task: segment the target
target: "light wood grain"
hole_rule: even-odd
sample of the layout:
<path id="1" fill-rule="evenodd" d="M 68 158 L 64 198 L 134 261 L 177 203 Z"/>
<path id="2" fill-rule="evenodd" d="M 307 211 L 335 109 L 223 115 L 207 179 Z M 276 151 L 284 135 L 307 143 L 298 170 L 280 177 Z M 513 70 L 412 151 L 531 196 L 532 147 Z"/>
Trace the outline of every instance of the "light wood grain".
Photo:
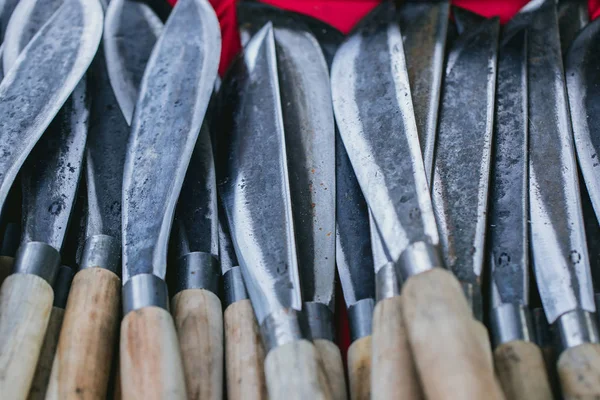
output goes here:
<path id="1" fill-rule="evenodd" d="M 411 352 L 402 317 L 402 296 L 397 296 L 381 300 L 375 306 L 373 318 L 372 353 L 371 395 L 373 399 L 422 399 L 423 395 Z"/>
<path id="2" fill-rule="evenodd" d="M 351 344 L 348 350 L 347 356 L 349 381 L 350 387 L 350 398 L 353 400 L 369 400 L 371 397 L 371 374 L 372 352 L 372 336 L 367 336 L 358 339 Z"/>
<path id="3" fill-rule="evenodd" d="M 14 258 L 13 257 L 5 256 L 0 256 L 0 284 L 1 286 L 4 281 L 12 272 Z"/>
<path id="4" fill-rule="evenodd" d="M 265 354 L 258 326 L 250 300 L 246 299 L 231 304 L 225 310 L 224 317 L 225 339 L 226 371 L 227 394 L 228 400 L 264 400 L 268 399 L 264 370 L 264 362 Z"/>
<path id="5" fill-rule="evenodd" d="M 410 277 L 403 286 L 402 309 L 407 335 L 425 396 L 430 400 L 453 398 L 469 400 L 486 399 L 503 399 L 504 395 L 495 376 L 491 361 L 491 351 L 486 344 L 477 322 L 473 319 L 472 314 L 459 283 L 451 273 L 440 268 L 435 269 Z"/>
<path id="6" fill-rule="evenodd" d="M 38 362 L 28 397 L 29 400 L 40 400 L 45 398 L 51 372 L 52 366 L 58 343 L 61 328 L 63 321 L 65 310 L 57 307 L 53 307 L 50 316 Z"/>
<path id="7" fill-rule="evenodd" d="M 344 365 L 339 347 L 334 343 L 328 340 L 320 339 L 314 340 L 314 344 L 323 364 L 325 373 L 330 387 L 333 400 L 347 400 L 348 396 L 346 387 Z"/>
<path id="8" fill-rule="evenodd" d="M 105 399 L 106 395 L 114 349 L 117 336 L 120 313 L 120 279 L 113 272 L 100 268 L 87 268 L 78 272 L 73 280 L 66 308 L 65 319 L 63 325 L 48 387 L 47 400 L 75 399 Z"/>
<path id="9" fill-rule="evenodd" d="M 543 400 L 552 399 L 552 391 L 550 386 L 543 356 L 539 347 L 534 343 L 526 341 L 512 341 L 498 346 L 494 351 L 494 356 L 497 373 L 504 392 L 507 399 L 522 400 Z"/>
<path id="10" fill-rule="evenodd" d="M 563 394 L 566 400 L 585 400 L 600 399 L 600 345 L 596 344 L 587 343 L 564 350 L 559 357 L 557 365 L 558 373 Z"/>
<path id="11" fill-rule="evenodd" d="M 220 299 L 210 291 L 202 289 L 188 289 L 178 293 L 173 297 L 172 306 L 172 313 L 175 321 L 183 362 L 188 399 L 199 400 L 220 400 L 223 396 L 223 326 L 222 309 Z"/>
<path id="12" fill-rule="evenodd" d="M 24 399 L 28 396 L 40 353 L 52 308 L 53 296 L 53 291 L 50 285 L 40 277 L 27 274 L 13 274 L 5 280 L 0 291 L 0 395 L 6 399 Z"/>
<path id="13" fill-rule="evenodd" d="M 126 399 L 143 400 L 166 399 L 175 400 L 187 398 L 183 367 L 174 323 L 172 317 L 166 310 L 156 307 L 145 307 L 131 312 L 122 319 L 120 337 L 120 369 L 122 398 Z"/>
<path id="14" fill-rule="evenodd" d="M 272 349 L 267 355 L 265 361 L 265 374 L 270 400 L 304 400 L 308 399 L 321 400 L 332 400 L 332 395 L 318 355 L 313 344 L 306 340 L 297 340 Z"/>

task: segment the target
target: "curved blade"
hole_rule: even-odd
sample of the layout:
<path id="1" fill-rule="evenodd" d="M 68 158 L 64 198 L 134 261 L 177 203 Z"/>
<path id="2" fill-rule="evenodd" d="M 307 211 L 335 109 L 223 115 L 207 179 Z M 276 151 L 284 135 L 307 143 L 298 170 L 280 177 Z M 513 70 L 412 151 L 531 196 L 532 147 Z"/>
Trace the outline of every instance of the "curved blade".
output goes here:
<path id="1" fill-rule="evenodd" d="M 112 0 L 108 7 L 104 26 L 103 43 L 109 77 L 116 97 L 127 122 L 130 126 L 144 70 L 155 44 L 162 32 L 163 24 L 150 7 L 142 2 L 134 0 Z"/>
<path id="2" fill-rule="evenodd" d="M 432 210 L 427 181 L 421 155 L 400 31 L 397 24 L 394 6 L 389 3 L 384 3 L 376 9 L 337 51 L 332 70 L 332 87 L 334 110 L 340 133 L 364 195 L 371 210 L 382 238 L 393 261 L 397 261 L 400 255 L 409 244 L 416 241 L 424 241 L 437 245 L 439 239 Z"/>
<path id="3" fill-rule="evenodd" d="M 176 203 L 213 88 L 217 72 L 220 50 L 220 32 L 218 22 L 211 6 L 206 0 L 180 0 L 175 7 L 151 55 L 142 80 L 127 151 L 124 173 L 123 192 L 123 284 L 133 275 L 151 273 L 162 279 L 165 279 L 167 246 Z"/>
<path id="4" fill-rule="evenodd" d="M 439 2 L 404 2 L 398 10 L 399 22 L 403 37 L 403 44 L 411 90 L 412 99 L 426 175 L 431 183 L 433 159 L 438 118 L 438 113 L 441 89 L 450 6 L 448 0 Z"/>
<path id="5" fill-rule="evenodd" d="M 0 85 L 0 119 L 2 126 L 0 133 L 0 180 L 0 204 L 3 204 L 18 171 L 33 147 L 82 77 L 92 60 L 99 43 L 102 29 L 102 8 L 96 0 L 66 0 L 63 5 L 41 29 L 22 52 Z"/>
<path id="6" fill-rule="evenodd" d="M 559 31 L 562 53 L 564 56 L 578 34 L 589 21 L 588 0 L 558 0 L 558 15 Z"/>
<path id="7" fill-rule="evenodd" d="M 9 24 L 10 19 L 14 10 L 20 1 L 21 0 L 0 0 L 0 43 L 4 42 L 5 34 L 6 30 Z"/>
<path id="8" fill-rule="evenodd" d="M 273 26 L 269 23 L 248 42 L 242 56 L 234 62 L 220 89 L 223 131 L 228 137 L 219 148 L 224 166 L 219 171 L 219 185 L 224 206 L 247 289 L 260 325 L 271 312 L 285 308 L 301 309 L 301 298 L 289 186 L 283 119 L 281 108 Z"/>
<path id="9" fill-rule="evenodd" d="M 23 225 L 22 244 L 35 241 L 44 242 L 61 251 L 72 211 L 80 176 L 82 160 L 86 142 L 89 111 L 86 95 L 86 86 L 84 78 L 78 85 L 33 151 L 25 164 L 21 173 L 23 204 Z"/>
<path id="10" fill-rule="evenodd" d="M 65 0 L 21 0 L 14 10 L 13 15 L 5 33 L 5 39 L 3 43 L 3 71 L 9 71 L 20 53 L 41 28 L 51 17 L 54 13 L 62 4 Z"/>
<path id="11" fill-rule="evenodd" d="M 529 239 L 528 220 L 529 206 L 528 185 L 527 74 L 527 60 L 526 31 L 522 30 L 509 37 L 504 37 L 499 50 L 496 104 L 494 123 L 492 170 L 490 181 L 490 197 L 488 230 L 489 234 L 488 253 L 492 282 L 492 306 L 496 307 L 503 303 L 527 305 L 529 289 Z"/>
<path id="12" fill-rule="evenodd" d="M 441 103 L 438 135 L 436 143 L 432 192 L 433 205 L 440 234 L 445 263 L 462 283 L 473 285 L 474 301 L 473 306 L 477 317 L 481 309 L 481 299 L 480 280 L 483 266 L 492 136 L 499 27 L 499 19 L 493 18 L 473 26 L 457 38 L 448 56 Z"/>
<path id="13" fill-rule="evenodd" d="M 595 311 L 588 255 L 582 215 L 577 169 L 567 102 L 557 21 L 556 8 L 553 0 L 545 0 L 539 7 L 518 17 L 531 21 L 528 36 L 528 71 L 530 156 L 529 171 L 531 234 L 534 268 L 542 301 L 548 320 L 551 324 L 562 314 L 577 308 L 591 312 Z"/>

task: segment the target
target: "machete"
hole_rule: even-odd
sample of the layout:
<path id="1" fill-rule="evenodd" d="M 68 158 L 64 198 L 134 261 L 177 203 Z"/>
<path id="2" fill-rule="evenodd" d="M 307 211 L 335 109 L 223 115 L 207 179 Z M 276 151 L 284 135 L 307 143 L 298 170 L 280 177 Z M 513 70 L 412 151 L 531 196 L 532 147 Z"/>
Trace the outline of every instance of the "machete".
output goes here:
<path id="1" fill-rule="evenodd" d="M 577 36 L 578 34 L 589 21 L 588 0 L 558 0 L 558 16 L 559 32 L 561 45 L 561 49 L 563 56 L 566 55 L 568 49 Z"/>
<path id="2" fill-rule="evenodd" d="M 555 0 L 538 0 L 528 4 L 514 19 L 528 28 L 529 179 L 531 243 L 535 274 L 543 306 L 549 323 L 553 324 L 561 344 L 561 351 L 557 365 L 563 393 L 566 398 L 571 398 L 600 395 L 600 349 L 597 344 L 598 334 L 593 315 L 595 309 L 587 248 L 583 222 L 577 169 L 566 92 Z"/>
<path id="3" fill-rule="evenodd" d="M 210 4 L 204 0 L 180 0 L 175 6 L 149 59 L 141 83 L 127 148 L 123 182 L 122 219 L 123 306 L 124 316 L 121 326 L 120 359 L 121 386 L 124 398 L 146 398 L 151 397 L 186 398 L 185 380 L 174 323 L 168 311 L 168 295 L 165 281 L 168 241 L 177 200 L 213 88 L 216 77 L 220 50 L 220 33 L 217 18 Z"/>
<path id="4" fill-rule="evenodd" d="M 439 239 L 419 143 L 401 34 L 393 4 L 385 2 L 369 15 L 338 50 L 332 67 L 332 83 L 334 110 L 343 141 L 391 263 L 375 267 L 378 298 L 373 324 L 373 342 L 396 342 L 396 352 L 389 353 L 389 359 L 395 359 L 394 371 L 412 371 L 411 352 L 419 375 L 418 379 L 408 372 L 391 382 L 380 393 L 372 386 L 372 398 L 385 398 L 403 393 L 410 399 L 419 396 L 419 381 L 427 398 L 436 399 L 455 392 L 457 397 L 488 398 L 501 398 L 490 360 L 491 354 L 483 326 L 473 319 L 456 278 L 440 267 L 444 266 L 439 247 Z M 399 296 L 399 283 L 394 270 L 397 265 L 398 273 L 404 280 L 402 302 Z"/>
<path id="5" fill-rule="evenodd" d="M 527 74 L 527 38 L 525 29 L 510 32 L 510 23 L 506 29 L 510 34 L 503 34 L 498 55 L 498 71 L 494 123 L 492 169 L 490 180 L 490 194 L 488 216 L 488 250 L 487 257 L 490 268 L 491 288 L 491 332 L 495 348 L 494 357 L 500 381 L 507 397 L 516 400 L 553 398 L 541 350 L 536 344 L 529 307 L 529 231 L 528 227 L 529 209 L 528 183 Z M 515 362 L 515 356 L 528 362 Z"/>
<path id="6" fill-rule="evenodd" d="M 267 23 L 247 44 L 242 54 L 233 64 L 220 89 L 221 133 L 228 138 L 218 145 L 222 167 L 218 169 L 218 183 L 233 241 L 245 282 L 261 331 L 267 354 L 265 361 L 265 375 L 270 398 L 277 399 L 333 398 L 317 352 L 300 327 L 302 303 L 287 163 L 284 121 L 279 83 L 275 31 L 271 23 Z M 291 32 L 284 32 L 288 36 L 294 37 Z"/>

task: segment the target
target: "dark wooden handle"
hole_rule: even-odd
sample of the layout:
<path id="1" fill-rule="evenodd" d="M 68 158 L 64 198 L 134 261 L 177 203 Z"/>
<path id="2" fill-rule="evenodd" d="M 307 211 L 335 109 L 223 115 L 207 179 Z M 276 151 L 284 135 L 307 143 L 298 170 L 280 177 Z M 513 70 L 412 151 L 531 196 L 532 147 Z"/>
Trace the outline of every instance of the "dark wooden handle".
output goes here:
<path id="1" fill-rule="evenodd" d="M 106 398 L 107 389 L 120 316 L 120 280 L 116 274 L 101 268 L 87 268 L 78 272 L 73 279 L 57 350 L 52 369 L 47 396 L 47 400 L 77 399 L 81 398 L 100 399 Z"/>
<path id="2" fill-rule="evenodd" d="M 188 289 L 178 293 L 173 297 L 172 306 L 172 313 L 175 321 L 183 362 L 188 400 L 221 400 L 223 396 L 223 325 L 222 308 L 220 300 L 214 293 L 203 289 Z"/>
<path id="3" fill-rule="evenodd" d="M 323 364 L 325 373 L 330 387 L 333 400 L 348 400 L 346 387 L 344 367 L 339 347 L 331 341 L 322 339 L 314 339 L 314 344 Z"/>
<path id="4" fill-rule="evenodd" d="M 372 353 L 372 336 L 367 336 L 356 340 L 350 345 L 347 355 L 348 370 L 350 389 L 350 396 L 351 400 L 371 400 L 371 375 Z"/>
<path id="5" fill-rule="evenodd" d="M 557 365 L 558 373 L 563 394 L 566 400 L 595 399 L 600 398 L 600 345 L 596 344 L 587 343 L 564 350 L 559 357 Z"/>

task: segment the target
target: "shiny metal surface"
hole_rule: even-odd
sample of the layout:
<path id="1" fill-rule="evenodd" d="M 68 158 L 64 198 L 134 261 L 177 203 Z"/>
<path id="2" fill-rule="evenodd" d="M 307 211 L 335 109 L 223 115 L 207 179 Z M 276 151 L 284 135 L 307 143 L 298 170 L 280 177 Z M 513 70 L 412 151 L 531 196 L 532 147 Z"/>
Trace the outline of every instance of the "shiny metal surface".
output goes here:
<path id="1" fill-rule="evenodd" d="M 559 32 L 562 54 L 565 55 L 570 46 L 577 36 L 581 29 L 583 29 L 588 23 L 590 18 L 587 0 L 558 0 L 558 16 Z"/>
<path id="2" fill-rule="evenodd" d="M 438 113 L 442 81 L 447 31 L 450 9 L 449 1 L 435 1 L 431 2 L 405 2 L 398 8 L 398 18 L 403 38 L 403 44 L 408 75 L 410 83 L 412 99 L 421 150 L 423 157 L 426 175 L 431 183 L 433 160 L 438 118 Z"/>
<path id="3" fill-rule="evenodd" d="M 153 306 L 162 308 L 169 311 L 169 302 L 168 289 L 164 280 L 152 274 L 138 274 L 130 278 L 123 286 L 122 293 L 123 315 L 141 308 Z"/>
<path id="4" fill-rule="evenodd" d="M 399 275 L 396 267 L 393 262 L 388 262 L 380 267 L 375 274 L 376 301 L 378 301 L 400 295 L 402 278 Z"/>
<path id="5" fill-rule="evenodd" d="M 231 238 L 231 236 L 225 212 L 220 198 L 218 198 L 218 215 L 219 221 L 218 232 L 219 258 L 222 275 L 224 275 L 233 268 L 239 268 L 239 265 L 233 244 Z"/>
<path id="6" fill-rule="evenodd" d="M 555 4 L 553 0 L 542 1 L 529 12 L 521 12 L 515 18 L 529 24 L 528 39 L 529 150 L 529 185 L 531 229 L 531 242 L 534 266 L 538 287 L 548 320 L 552 324 L 560 315 L 579 308 L 591 313 L 595 311 L 587 248 L 582 215 L 576 163 L 565 86 Z"/>
<path id="7" fill-rule="evenodd" d="M 493 308 L 490 314 L 490 329 L 494 346 L 496 346 L 513 341 L 535 341 L 533 324 L 529 310 L 526 306 L 512 303 L 506 303 Z"/>
<path id="8" fill-rule="evenodd" d="M 71 285 L 74 275 L 73 269 L 68 266 L 62 265 L 58 268 L 58 272 L 53 287 L 54 294 L 53 307 L 57 307 L 65 310 Z"/>
<path id="9" fill-rule="evenodd" d="M 123 280 L 124 284 L 132 275 L 152 273 L 160 278 L 165 279 L 167 246 L 177 200 L 214 86 L 220 53 L 220 31 L 214 10 L 206 0 L 180 0 L 174 8 L 150 57 L 142 80 L 128 145 L 123 177 Z"/>
<path id="10" fill-rule="evenodd" d="M 121 252 L 120 241 L 113 236 L 105 235 L 95 235 L 88 237 L 85 243 L 80 261 L 80 269 L 102 267 L 116 274 L 120 274 L 120 264 Z"/>
<path id="11" fill-rule="evenodd" d="M 348 319 L 350 327 L 350 336 L 351 342 L 361 338 L 372 334 L 372 326 L 373 312 L 375 305 L 374 299 L 370 298 L 359 300 L 359 301 L 348 307 Z"/>
<path id="12" fill-rule="evenodd" d="M 224 164 L 219 170 L 219 187 L 233 241 L 249 295 L 259 324 L 263 325 L 267 315 L 301 309 L 301 296 L 289 186 L 283 118 L 281 106 L 273 25 L 268 24 L 248 42 L 242 56 L 234 62 L 220 89 L 222 133 L 227 139 L 219 144 L 221 157 L 216 157 Z"/>
<path id="13" fill-rule="evenodd" d="M 109 77 L 115 95 L 127 124 L 131 125 L 134 111 L 143 74 L 154 47 L 163 30 L 163 23 L 149 6 L 142 1 L 130 0 L 112 0 L 108 7 L 104 26 L 103 43 Z"/>
<path id="14" fill-rule="evenodd" d="M 397 23 L 394 5 L 387 1 L 369 15 L 339 49 L 335 57 L 332 69 L 332 89 L 334 109 L 339 130 L 363 193 L 372 212 L 379 232 L 392 261 L 396 261 L 411 242 L 424 241 L 436 245 L 439 240 L 420 148 L 400 30 Z M 376 271 L 382 266 L 375 264 Z"/>
<path id="15" fill-rule="evenodd" d="M 306 321 L 306 325 L 311 339 L 322 339 L 335 342 L 335 325 L 334 314 L 328 306 L 321 303 L 313 302 L 305 302 L 303 305 L 303 315 Z"/>
<path id="16" fill-rule="evenodd" d="M 219 295 L 221 273 L 219 267 L 217 259 L 211 254 L 202 252 L 191 252 L 180 257 L 173 272 L 174 272 L 174 295 L 183 290 L 192 289 L 205 289 Z"/>
<path id="17" fill-rule="evenodd" d="M 5 33 L 9 23 L 11 17 L 14 10 L 20 1 L 21 0 L 0 0 L 0 44 L 4 41 L 5 37 Z"/>
<path id="18" fill-rule="evenodd" d="M 61 252 L 67 231 L 79 183 L 88 128 L 89 104 L 85 80 L 82 80 L 62 108 L 23 166 L 21 173 L 23 208 L 23 229 L 21 243 L 34 242 L 45 242 Z"/>
<path id="19" fill-rule="evenodd" d="M 301 318 L 299 314 L 300 312 L 295 309 L 289 309 L 281 308 L 266 316 L 260 324 L 260 328 L 262 336 L 263 344 L 267 353 L 273 348 L 295 341 L 306 338 L 300 325 Z"/>
<path id="20" fill-rule="evenodd" d="M 0 84 L 0 118 L 2 126 L 0 137 L 0 152 L 4 155 L 0 159 L 0 206 L 4 203 L 5 199 L 18 171 L 33 147 L 80 80 L 91 62 L 99 43 L 102 29 L 102 10 L 97 0 L 65 0 L 64 4 L 40 30 L 22 52 Z"/>
<path id="21" fill-rule="evenodd" d="M 498 58 L 498 73 L 494 122 L 492 169 L 490 180 L 490 188 L 488 216 L 488 262 L 490 266 L 492 309 L 510 304 L 514 307 L 528 305 L 529 293 L 529 225 L 528 150 L 527 61 L 526 30 L 520 30 L 502 38 Z"/>
<path id="22" fill-rule="evenodd" d="M 596 321 L 595 314 L 578 309 L 566 313 L 562 315 L 555 321 L 554 326 L 562 350 L 580 345 L 586 343 L 599 343 L 598 331 Z"/>
<path id="23" fill-rule="evenodd" d="M 399 276 L 412 276 L 431 269 L 437 267 L 443 268 L 444 264 L 440 252 L 438 248 L 426 242 L 412 242 L 401 255 L 400 258 L 396 264 L 396 268 L 399 272 Z"/>
<path id="24" fill-rule="evenodd" d="M 245 286 L 241 269 L 238 265 L 229 269 L 223 274 L 224 297 L 224 308 L 227 308 L 229 305 L 242 300 L 248 299 L 248 295 Z"/>
<path id="25" fill-rule="evenodd" d="M 442 251 L 446 265 L 460 281 L 473 286 L 474 299 L 480 298 L 481 273 L 483 268 L 491 152 L 499 25 L 498 18 L 492 18 L 470 27 L 457 38 L 449 52 L 445 74 L 436 147 L 432 193 L 433 206 L 440 234 Z"/>
<path id="26" fill-rule="evenodd" d="M 47 281 L 53 287 L 60 264 L 60 254 L 54 247 L 42 242 L 27 242 L 19 247 L 13 265 L 13 273 L 32 274 L 40 277 Z"/>

